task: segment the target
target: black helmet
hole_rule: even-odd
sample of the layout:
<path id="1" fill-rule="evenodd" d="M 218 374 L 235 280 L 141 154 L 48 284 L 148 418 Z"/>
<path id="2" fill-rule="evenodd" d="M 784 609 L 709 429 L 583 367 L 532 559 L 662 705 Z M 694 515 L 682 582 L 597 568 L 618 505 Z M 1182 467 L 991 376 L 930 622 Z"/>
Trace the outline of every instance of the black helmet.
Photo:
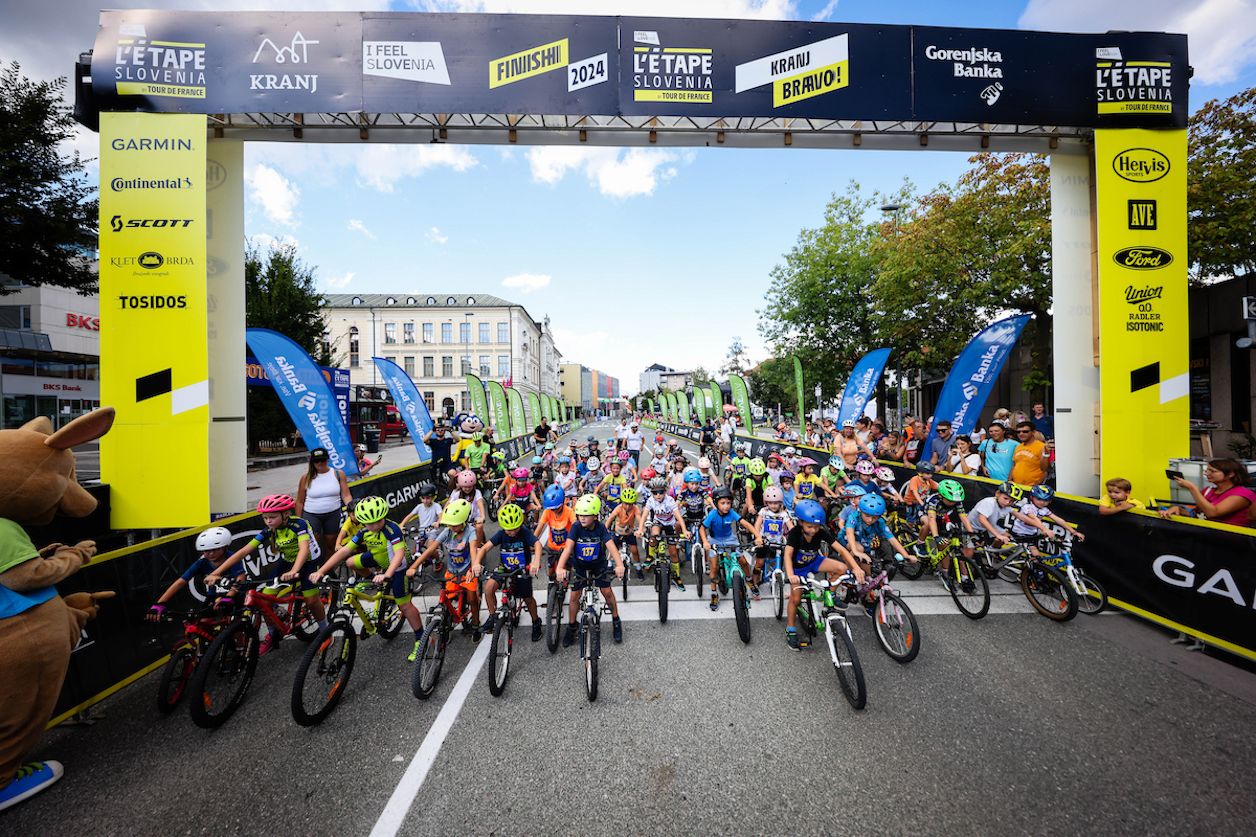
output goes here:
<path id="1" fill-rule="evenodd" d="M 734 498 L 731 490 L 722 486 L 715 489 L 712 494 L 713 501 L 717 501 L 721 499 L 729 499 L 730 501 Z"/>
<path id="2" fill-rule="evenodd" d="M 428 482 L 424 482 L 419 485 L 418 489 L 420 497 L 428 496 L 432 496 L 436 494 L 436 489 L 434 485 Z"/>

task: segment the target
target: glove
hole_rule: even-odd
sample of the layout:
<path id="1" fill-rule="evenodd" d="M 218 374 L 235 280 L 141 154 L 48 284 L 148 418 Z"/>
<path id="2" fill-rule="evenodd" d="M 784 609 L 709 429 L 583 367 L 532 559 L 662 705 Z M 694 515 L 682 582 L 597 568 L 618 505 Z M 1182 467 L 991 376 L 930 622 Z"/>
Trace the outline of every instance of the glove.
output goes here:
<path id="1" fill-rule="evenodd" d="M 167 608 L 163 605 L 159 604 L 154 604 L 149 611 L 150 614 L 156 616 L 161 616 Z"/>

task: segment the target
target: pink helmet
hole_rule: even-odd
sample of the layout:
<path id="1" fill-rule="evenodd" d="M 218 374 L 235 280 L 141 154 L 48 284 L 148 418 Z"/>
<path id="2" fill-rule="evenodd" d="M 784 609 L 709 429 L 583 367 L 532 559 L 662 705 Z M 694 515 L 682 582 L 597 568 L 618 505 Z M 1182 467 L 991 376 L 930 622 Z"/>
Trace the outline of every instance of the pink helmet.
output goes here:
<path id="1" fill-rule="evenodd" d="M 468 490 L 475 487 L 477 480 L 476 474 L 470 470 L 463 470 L 457 475 L 456 482 L 459 489 Z"/>
<path id="2" fill-rule="evenodd" d="M 800 467 L 804 467 L 808 465 L 818 465 L 817 461 L 809 457 L 803 457 L 798 460 L 798 464 Z"/>
<path id="3" fill-rule="evenodd" d="M 277 513 L 291 510 L 295 508 L 295 501 L 290 495 L 284 494 L 266 496 L 259 502 L 258 509 L 258 513 Z"/>
<path id="4" fill-rule="evenodd" d="M 764 502 L 783 502 L 784 498 L 783 491 L 777 485 L 771 485 L 764 490 L 763 495 Z"/>
<path id="5" fill-rule="evenodd" d="M 626 461 L 630 459 L 629 451 L 626 450 L 619 452 L 618 457 L 621 460 Z"/>
<path id="6" fill-rule="evenodd" d="M 517 480 L 522 480 L 527 479 L 531 472 L 526 468 L 519 467 L 512 472 L 512 476 Z"/>
<path id="7" fill-rule="evenodd" d="M 865 475 L 870 475 L 875 473 L 877 466 L 869 460 L 865 459 L 858 462 L 855 467 L 857 473 Z"/>
<path id="8" fill-rule="evenodd" d="M 889 467 L 883 466 L 878 468 L 875 475 L 878 479 L 887 481 L 894 481 L 894 472 Z"/>

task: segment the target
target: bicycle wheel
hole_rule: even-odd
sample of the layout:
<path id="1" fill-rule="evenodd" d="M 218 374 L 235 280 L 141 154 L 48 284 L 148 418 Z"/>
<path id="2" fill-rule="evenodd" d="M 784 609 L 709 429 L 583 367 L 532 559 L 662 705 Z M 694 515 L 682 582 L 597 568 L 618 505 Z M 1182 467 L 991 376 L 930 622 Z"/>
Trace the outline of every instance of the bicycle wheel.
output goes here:
<path id="1" fill-rule="evenodd" d="M 551 654 L 556 652 L 560 644 L 561 639 L 564 602 L 565 597 L 562 586 L 557 584 L 551 584 L 547 595 L 546 616 L 546 641 L 547 647 Z"/>
<path id="2" fill-rule="evenodd" d="M 749 617 L 749 605 L 745 580 L 741 573 L 734 573 L 731 587 L 734 613 L 738 634 L 743 643 L 749 643 L 751 636 L 751 631 Z"/>
<path id="3" fill-rule="evenodd" d="M 1059 571 L 1040 561 L 1031 560 L 1023 567 L 1020 578 L 1022 589 L 1032 605 L 1039 613 L 1055 621 L 1066 621 L 1074 617 L 1077 611 L 1077 599 L 1068 581 Z"/>
<path id="4" fill-rule="evenodd" d="M 193 646 L 185 642 L 174 647 L 162 674 L 157 699 L 157 709 L 163 714 L 168 714 L 175 708 L 182 698 L 195 666 L 195 655 Z"/>
<path id="5" fill-rule="evenodd" d="M 390 598 L 380 598 L 379 603 L 379 610 L 376 622 L 378 632 L 387 640 L 392 640 L 398 635 L 401 629 L 404 617 L 399 608 L 397 601 Z"/>
<path id="6" fill-rule="evenodd" d="M 783 572 L 779 569 L 772 572 L 772 594 L 775 604 L 775 616 L 778 621 L 782 619 L 784 615 L 786 601 L 785 590 L 785 580 Z"/>
<path id="7" fill-rule="evenodd" d="M 919 579 L 924 573 L 929 559 L 919 556 L 911 546 L 906 546 L 907 551 L 919 559 L 915 562 L 905 561 L 901 563 L 899 569 L 904 578 L 911 580 Z"/>
<path id="8" fill-rule="evenodd" d="M 210 729 L 219 727 L 229 719 L 242 701 L 255 671 L 259 647 L 257 632 L 248 622 L 237 621 L 222 630 L 210 646 L 200 664 L 196 666 L 190 685 L 192 700 L 190 712 L 193 721 L 200 727 Z"/>
<path id="9" fill-rule="evenodd" d="M 984 617 L 988 612 L 991 600 L 988 585 L 984 575 L 971 560 L 960 555 L 952 555 L 952 565 L 946 572 L 950 581 L 949 589 L 954 602 L 964 615 L 975 620 Z"/>
<path id="10" fill-rule="evenodd" d="M 292 693 L 291 706 L 294 719 L 302 726 L 312 726 L 320 723 L 335 709 L 345 693 L 355 660 L 357 636 L 350 623 L 338 618 L 321 631 L 306 653 L 297 671 Z"/>
<path id="11" fill-rule="evenodd" d="M 803 628 L 807 636 L 808 645 L 816 637 L 817 629 L 814 618 L 811 600 L 804 596 L 802 602 L 799 606 L 797 620 L 798 625 Z"/>
<path id="12" fill-rule="evenodd" d="M 581 627 L 581 649 L 584 666 L 586 692 L 588 701 L 592 702 L 596 700 L 598 689 L 598 659 L 600 651 L 600 625 L 597 619 L 586 613 L 582 618 Z"/>
<path id="13" fill-rule="evenodd" d="M 655 585 L 658 595 L 658 603 L 660 624 L 667 623 L 669 604 L 669 594 L 671 585 L 670 576 L 670 564 L 655 570 Z"/>
<path id="14" fill-rule="evenodd" d="M 1081 612 L 1091 615 L 1098 614 L 1106 608 L 1108 601 L 1105 589 L 1095 580 L 1085 573 L 1078 570 L 1078 574 L 1084 593 L 1077 595 L 1077 606 Z"/>
<path id="15" fill-rule="evenodd" d="M 887 654 L 896 661 L 902 663 L 910 662 L 918 655 L 920 644 L 920 637 L 918 625 L 913 613 L 902 599 L 893 593 L 883 591 L 881 595 L 882 601 L 874 613 L 875 632 L 878 640 Z"/>
<path id="16" fill-rule="evenodd" d="M 419 640 L 419 652 L 414 661 L 414 668 L 410 676 L 410 688 L 418 700 L 427 700 L 436 688 L 436 681 L 440 679 L 440 670 L 445 661 L 445 616 L 442 608 L 436 607 L 428 617 L 427 626 Z"/>
<path id="17" fill-rule="evenodd" d="M 866 704 L 866 688 L 862 668 L 852 641 L 846 632 L 843 618 L 831 614 L 826 620 L 826 636 L 838 679 L 844 694 L 855 710 L 863 709 Z"/>
<path id="18" fill-rule="evenodd" d="M 487 672 L 490 693 L 494 696 L 499 696 L 503 693 L 508 675 L 513 635 L 513 619 L 510 613 L 499 609 L 490 649 Z"/>
<path id="19" fill-rule="evenodd" d="M 707 569 L 701 565 L 699 556 L 703 551 L 700 542 L 695 542 L 690 548 L 692 564 L 695 576 L 696 592 L 698 598 L 701 599 L 703 595 L 703 591 L 704 581 L 706 577 Z"/>

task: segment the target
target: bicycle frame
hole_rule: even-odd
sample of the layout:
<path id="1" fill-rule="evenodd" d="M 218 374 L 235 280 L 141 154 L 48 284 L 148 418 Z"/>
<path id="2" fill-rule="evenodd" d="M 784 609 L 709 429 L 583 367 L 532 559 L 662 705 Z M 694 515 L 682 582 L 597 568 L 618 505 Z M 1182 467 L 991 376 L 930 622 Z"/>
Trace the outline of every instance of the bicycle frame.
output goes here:
<path id="1" fill-rule="evenodd" d="M 264 593 L 255 587 L 247 591 L 242 608 L 251 615 L 256 627 L 263 618 L 269 624 L 275 626 L 282 635 L 289 635 L 304 619 L 304 612 L 309 606 L 305 596 L 293 584 L 290 592 L 282 596 Z M 281 613 L 273 608 L 283 606 L 287 609 Z M 271 583 L 267 582 L 255 582 L 259 585 Z"/>
<path id="2" fill-rule="evenodd" d="M 1049 555 L 1044 547 L 1040 549 L 1042 561 L 1065 575 L 1076 594 L 1080 597 L 1089 595 L 1080 578 L 1080 570 L 1076 567 L 1071 558 L 1072 546 L 1071 538 L 1049 541 L 1059 545 L 1059 551 Z M 1042 540 L 1047 543 L 1047 538 Z"/>
<path id="3" fill-rule="evenodd" d="M 727 586 L 732 587 L 734 575 L 741 574 L 745 579 L 745 574 L 738 560 L 739 552 L 736 548 L 724 546 L 725 547 L 712 547 L 718 561 L 720 572 Z"/>

